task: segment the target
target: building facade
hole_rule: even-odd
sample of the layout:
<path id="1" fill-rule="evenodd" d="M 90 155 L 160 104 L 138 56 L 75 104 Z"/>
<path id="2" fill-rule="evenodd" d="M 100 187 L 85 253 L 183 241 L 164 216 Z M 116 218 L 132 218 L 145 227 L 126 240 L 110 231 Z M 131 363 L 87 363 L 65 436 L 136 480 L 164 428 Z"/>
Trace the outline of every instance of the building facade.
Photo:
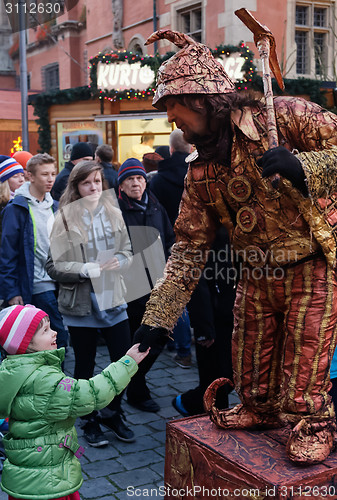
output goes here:
<path id="1" fill-rule="evenodd" d="M 16 84 L 14 66 L 13 61 L 10 56 L 9 52 L 12 42 L 12 31 L 7 14 L 6 15 L 5 7 L 3 1 L 0 4 L 0 71 L 0 88 L 15 88 Z"/>
<path id="2" fill-rule="evenodd" d="M 114 51 L 119 51 L 118 58 L 124 58 L 124 51 L 142 56 L 162 55 L 177 48 L 165 40 L 149 46 L 143 44 L 153 30 L 169 28 L 184 32 L 214 49 L 218 46 L 234 47 L 245 46 L 254 53 L 254 63 L 260 70 L 260 61 L 251 33 L 235 15 L 236 8 L 246 7 L 263 24 L 269 27 L 275 37 L 280 64 L 284 77 L 292 79 L 307 78 L 324 81 L 336 82 L 336 71 L 335 62 L 337 51 L 337 9 L 335 0 L 241 0 L 239 6 L 237 0 L 143 0 L 139 2 L 130 0 L 53 0 L 56 11 L 53 16 L 33 13 L 27 14 L 27 64 L 30 89 L 37 94 L 52 90 L 84 88 L 90 84 L 90 59 L 106 55 Z M 90 142 L 93 146 L 107 141 L 115 150 L 115 161 L 122 162 L 127 158 L 132 146 L 138 142 L 144 132 L 156 132 L 155 146 L 168 144 L 169 135 L 172 129 L 164 114 L 159 114 L 151 106 L 151 99 L 126 98 L 102 99 L 98 98 L 82 101 L 78 98 L 72 101 L 50 101 L 48 106 L 49 126 L 44 121 L 44 134 L 47 139 L 42 141 L 40 131 L 40 147 L 57 157 L 59 170 L 69 158 L 72 144 L 77 141 Z M 14 33 L 10 51 L 17 75 L 19 75 L 18 35 Z M 29 0 L 34 10 L 38 0 Z"/>
<path id="3" fill-rule="evenodd" d="M 255 52 L 258 69 L 259 65 L 258 55 L 250 32 L 235 15 L 234 11 L 239 7 L 245 7 L 262 23 L 268 26 L 275 36 L 280 63 L 284 76 L 288 78 L 303 77 L 336 81 L 336 64 L 337 47 L 336 32 L 337 6 L 335 0 L 242 0 L 239 6 L 237 0 L 143 0 L 139 3 L 132 0 L 85 0 L 72 1 L 77 5 L 68 11 L 63 0 L 54 0 L 62 5 L 62 14 L 47 22 L 28 29 L 27 62 L 31 89 L 42 91 L 58 88 L 63 89 L 89 84 L 88 67 L 88 60 L 100 52 L 108 52 L 112 50 L 126 50 L 144 54 L 153 54 L 155 49 L 161 54 L 175 49 L 168 41 L 160 41 L 157 46 L 144 46 L 144 41 L 156 29 L 170 28 L 188 33 L 198 40 L 213 48 L 219 45 L 236 45 L 242 40 Z M 18 53 L 14 45 L 13 58 L 17 73 L 19 72 Z"/>

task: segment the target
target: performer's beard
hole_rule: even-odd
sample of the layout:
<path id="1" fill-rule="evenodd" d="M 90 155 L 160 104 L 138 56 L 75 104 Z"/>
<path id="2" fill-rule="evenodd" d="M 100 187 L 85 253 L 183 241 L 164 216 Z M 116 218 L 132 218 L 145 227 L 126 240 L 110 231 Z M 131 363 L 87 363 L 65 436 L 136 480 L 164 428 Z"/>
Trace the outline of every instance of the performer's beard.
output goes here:
<path id="1" fill-rule="evenodd" d="M 195 144 L 200 159 L 206 162 L 212 162 L 222 164 L 228 166 L 230 165 L 230 157 L 232 141 L 233 136 L 228 114 L 228 119 L 223 119 L 221 123 L 217 122 L 208 128 L 210 130 L 209 134 L 202 136 L 194 133 L 188 134 L 188 140 L 185 134 L 184 135 L 185 140 L 191 144 Z"/>
<path id="2" fill-rule="evenodd" d="M 204 135 L 200 135 L 196 133 L 194 133 L 190 131 L 185 131 L 183 135 L 185 141 L 189 143 L 190 144 L 194 144 L 197 148 L 198 150 L 198 145 L 200 149 L 201 148 L 205 145 L 206 145 L 212 140 L 212 136 L 210 134 Z"/>

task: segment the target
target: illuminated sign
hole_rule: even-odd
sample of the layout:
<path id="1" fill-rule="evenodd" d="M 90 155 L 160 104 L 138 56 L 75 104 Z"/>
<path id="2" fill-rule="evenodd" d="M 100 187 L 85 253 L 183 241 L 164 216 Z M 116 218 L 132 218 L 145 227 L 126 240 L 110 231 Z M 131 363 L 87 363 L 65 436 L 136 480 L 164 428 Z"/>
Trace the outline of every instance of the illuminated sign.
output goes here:
<path id="1" fill-rule="evenodd" d="M 148 66 L 142 66 L 139 62 L 131 64 L 127 62 L 122 62 L 110 63 L 110 64 L 99 62 L 97 66 L 97 87 L 102 90 L 125 90 L 129 89 L 142 90 L 146 90 L 151 86 L 155 79 L 155 72 Z"/>
<path id="2" fill-rule="evenodd" d="M 242 80 L 244 77 L 244 71 L 242 71 L 242 65 L 246 62 L 245 58 L 238 53 L 234 53 L 229 57 L 222 57 L 217 59 L 221 64 L 224 68 L 229 77 L 234 81 Z"/>

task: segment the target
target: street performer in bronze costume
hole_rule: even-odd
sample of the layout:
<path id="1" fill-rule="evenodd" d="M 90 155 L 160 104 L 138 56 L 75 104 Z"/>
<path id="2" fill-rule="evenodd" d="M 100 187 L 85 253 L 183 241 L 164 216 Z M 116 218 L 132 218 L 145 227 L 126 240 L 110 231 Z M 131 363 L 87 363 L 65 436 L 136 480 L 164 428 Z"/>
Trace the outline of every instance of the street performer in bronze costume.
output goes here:
<path id="1" fill-rule="evenodd" d="M 242 402 L 233 409 L 217 410 L 212 396 L 220 382 L 214 382 L 204 402 L 213 422 L 226 429 L 276 428 L 286 424 L 292 426 L 286 450 L 291 461 L 298 464 L 318 463 L 326 459 L 332 450 L 336 427 L 334 409 L 328 394 L 330 386 L 329 369 L 336 342 L 337 308 L 337 284 L 335 275 L 337 214 L 334 194 L 337 190 L 337 116 L 304 99 L 291 97 L 275 97 L 274 102 L 280 147 L 268 150 L 268 128 L 264 101 L 239 94 L 221 65 L 212 55 L 207 47 L 180 33 L 164 30 L 151 35 L 149 42 L 165 37 L 181 49 L 160 67 L 153 105 L 160 110 L 166 110 L 169 123 L 174 122 L 183 132 L 187 142 L 195 144 L 197 152 L 188 169 L 179 215 L 175 226 L 176 240 L 162 280 L 157 283 L 148 302 L 142 325 L 136 333 L 135 341 L 161 349 L 190 297 L 203 267 L 217 230 L 223 224 L 229 231 L 234 252 L 242 258 L 234 310 L 233 358 L 235 388 Z M 276 190 L 272 187 L 271 177 L 277 173 L 282 177 Z"/>

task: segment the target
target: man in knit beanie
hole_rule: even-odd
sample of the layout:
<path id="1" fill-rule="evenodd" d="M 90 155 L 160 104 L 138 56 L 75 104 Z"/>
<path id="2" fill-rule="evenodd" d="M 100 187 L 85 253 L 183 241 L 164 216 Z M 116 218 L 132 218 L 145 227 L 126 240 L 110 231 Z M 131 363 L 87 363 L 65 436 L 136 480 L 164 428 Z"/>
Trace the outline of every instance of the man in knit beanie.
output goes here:
<path id="1" fill-rule="evenodd" d="M 146 171 L 141 161 L 135 158 L 129 158 L 121 165 L 118 171 L 118 185 L 120 186 L 127 178 L 137 176 L 135 177 L 142 176 L 145 180 L 144 189 L 145 189 L 147 177 Z"/>
<path id="2" fill-rule="evenodd" d="M 58 201 L 63 193 L 67 185 L 68 180 L 70 173 L 75 165 L 81 161 L 86 160 L 93 160 L 93 151 L 89 143 L 79 142 L 73 145 L 71 152 L 70 161 L 66 162 L 64 167 L 60 173 L 57 176 L 51 193 L 54 200 Z"/>
<path id="3" fill-rule="evenodd" d="M 221 427 L 239 429 L 280 427 L 286 423 L 290 428 L 286 451 L 289 459 L 296 464 L 320 463 L 328 457 L 333 447 L 336 428 L 335 412 L 328 393 L 330 388 L 329 369 L 336 343 L 337 305 L 337 282 L 335 273 L 337 241 L 335 200 L 337 188 L 337 116 L 303 99 L 283 96 L 274 98 L 274 103 L 280 146 L 269 150 L 268 123 L 265 102 L 238 92 L 221 65 L 206 46 L 181 33 L 163 29 L 151 35 L 147 44 L 165 38 L 182 49 L 160 66 L 153 104 L 157 109 L 166 110 L 169 121 L 182 130 L 186 141 L 197 146 L 191 156 L 175 230 L 177 240 L 165 269 L 164 278 L 157 283 L 148 302 L 142 325 L 135 336 L 136 341 L 143 340 L 143 346 L 161 344 L 181 314 L 197 283 L 219 226 L 224 224 L 231 238 L 232 251 L 244 261 L 238 273 L 232 346 L 235 389 L 241 398 L 241 405 L 223 411 L 216 407 L 216 391 L 224 381 L 217 382 L 207 391 L 204 401 L 212 421 Z M 282 177 L 276 190 L 269 178 L 276 174 Z"/>
<path id="4" fill-rule="evenodd" d="M 137 158 L 128 158 L 121 166 L 118 171 L 119 196 L 118 200 L 121 211 L 129 233 L 134 255 L 138 257 L 145 267 L 145 274 L 141 275 L 140 282 L 136 285 L 141 292 L 135 300 L 128 300 L 128 313 L 131 335 L 135 332 L 140 325 L 148 295 L 148 290 L 152 288 L 152 283 L 162 276 L 164 265 L 169 255 L 170 249 L 174 241 L 174 233 L 165 210 L 152 193 L 147 188 L 147 176 L 144 166 Z M 146 364 L 142 364 L 142 366 L 127 389 L 128 403 L 140 410 L 151 412 L 159 411 L 160 407 L 152 398 L 146 383 L 146 375 L 159 354 L 152 351 Z M 135 276 L 131 276 L 125 280 L 126 288 L 131 290 L 135 285 Z"/>

